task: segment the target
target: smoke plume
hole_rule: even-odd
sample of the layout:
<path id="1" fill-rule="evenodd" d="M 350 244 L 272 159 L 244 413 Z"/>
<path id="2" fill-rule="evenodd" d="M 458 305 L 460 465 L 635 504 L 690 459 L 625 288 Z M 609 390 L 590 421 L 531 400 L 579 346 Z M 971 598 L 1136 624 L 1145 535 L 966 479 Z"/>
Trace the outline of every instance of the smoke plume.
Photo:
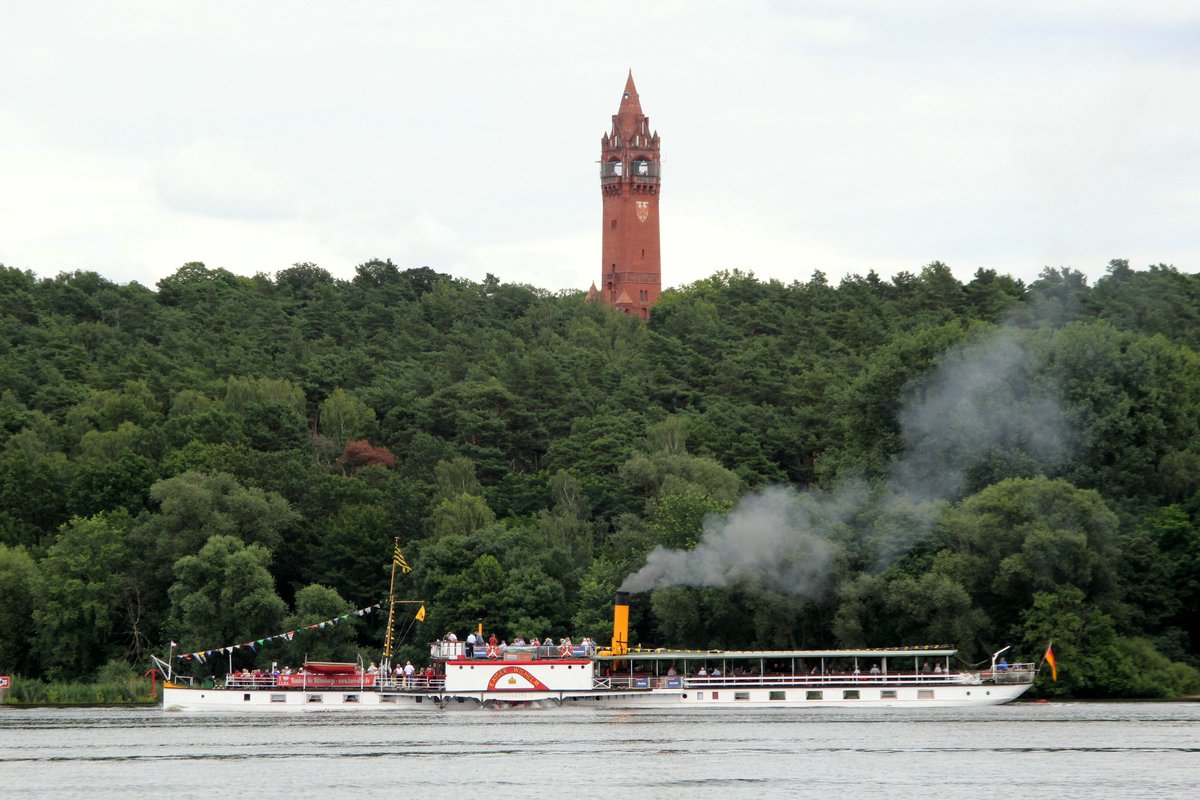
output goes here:
<path id="1" fill-rule="evenodd" d="M 620 589 L 636 593 L 667 585 L 710 586 L 755 585 L 790 594 L 815 597 L 826 589 L 834 555 L 850 542 L 881 569 L 931 531 L 941 500 L 951 501 L 1004 477 L 1050 473 L 1072 452 L 1074 439 L 1057 398 L 1059 393 L 1044 364 L 1015 329 L 1004 329 L 986 340 L 959 346 L 946 353 L 935 370 L 906 387 L 898 419 L 905 448 L 891 465 L 883 485 L 872 488 L 859 481 L 844 481 L 828 489 L 799 493 L 779 486 L 745 496 L 727 517 L 708 516 L 698 543 L 693 550 L 653 549 L 643 568 L 626 578 Z"/>

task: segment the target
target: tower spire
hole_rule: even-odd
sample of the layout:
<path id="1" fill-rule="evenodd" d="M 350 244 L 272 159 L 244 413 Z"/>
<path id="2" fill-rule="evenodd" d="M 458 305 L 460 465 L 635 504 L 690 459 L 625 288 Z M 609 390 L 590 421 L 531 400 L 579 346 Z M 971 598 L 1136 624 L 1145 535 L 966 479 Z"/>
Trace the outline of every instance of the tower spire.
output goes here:
<path id="1" fill-rule="evenodd" d="M 627 131 L 632 130 L 644 116 L 635 84 L 632 76 L 632 72 L 630 68 L 623 93 L 617 117 L 618 127 Z"/>

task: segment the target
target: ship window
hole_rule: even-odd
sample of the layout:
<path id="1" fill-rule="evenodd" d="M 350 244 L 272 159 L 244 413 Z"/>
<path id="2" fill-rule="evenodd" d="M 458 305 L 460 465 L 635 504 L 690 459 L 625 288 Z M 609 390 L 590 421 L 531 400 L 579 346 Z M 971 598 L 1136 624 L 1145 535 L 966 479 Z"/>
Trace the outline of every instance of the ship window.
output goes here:
<path id="1" fill-rule="evenodd" d="M 712 694 L 712 699 L 715 700 L 719 699 L 719 692 L 717 691 L 713 691 Z"/>
<path id="2" fill-rule="evenodd" d="M 243 698 L 244 702 L 249 702 L 251 699 L 251 695 L 248 693 L 244 693 Z"/>
<path id="3" fill-rule="evenodd" d="M 287 696 L 284 694 L 270 694 L 270 703 L 287 703 Z"/>
<path id="4" fill-rule="evenodd" d="M 750 698 L 750 693 L 747 691 L 735 691 L 734 698 L 735 701 L 748 701 Z"/>
<path id="5" fill-rule="evenodd" d="M 819 690 L 810 690 L 806 692 L 806 700 L 823 700 L 823 692 Z"/>
<path id="6" fill-rule="evenodd" d="M 393 704 L 397 703 L 397 697 L 393 695 L 381 695 L 380 700 L 381 703 L 388 703 Z"/>
<path id="7" fill-rule="evenodd" d="M 769 699 L 773 701 L 781 701 L 786 700 L 786 692 L 779 690 L 774 690 L 769 692 Z"/>
<path id="8" fill-rule="evenodd" d="M 860 694 L 859 690 L 855 689 L 856 690 L 843 690 L 843 699 L 848 700 L 855 700 L 860 699 Z"/>
<path id="9" fill-rule="evenodd" d="M 697 700 L 705 700 L 704 695 L 705 693 L 701 691 L 702 692 L 697 692 Z M 683 696 L 686 697 L 686 694 Z"/>
<path id="10" fill-rule="evenodd" d="M 918 689 L 918 700 L 930 700 L 934 699 L 934 691 L 931 689 Z"/>
<path id="11" fill-rule="evenodd" d="M 360 702 L 359 695 L 355 694 L 348 694 L 343 697 L 343 703 L 356 703 Z"/>
<path id="12" fill-rule="evenodd" d="M 318 694 L 311 694 L 306 697 L 307 702 L 312 703 L 322 703 L 323 699 L 322 695 Z"/>
<path id="13" fill-rule="evenodd" d="M 885 689 L 881 691 L 881 699 L 897 699 L 897 691 L 893 689 L 891 690 Z"/>

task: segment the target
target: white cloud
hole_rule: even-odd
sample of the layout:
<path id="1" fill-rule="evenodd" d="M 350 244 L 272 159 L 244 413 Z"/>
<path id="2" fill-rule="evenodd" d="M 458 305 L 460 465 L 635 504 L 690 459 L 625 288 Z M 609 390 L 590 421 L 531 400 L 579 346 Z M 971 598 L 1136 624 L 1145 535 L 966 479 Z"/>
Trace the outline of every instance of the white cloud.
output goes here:
<path id="1" fill-rule="evenodd" d="M 230 219 L 264 219 L 293 217 L 298 209 L 297 182 L 285 172 L 271 169 L 241 141 L 225 137 L 211 137 L 190 142 L 181 147 L 173 148 L 156 162 L 153 173 L 154 188 L 166 207 L 176 211 Z"/>

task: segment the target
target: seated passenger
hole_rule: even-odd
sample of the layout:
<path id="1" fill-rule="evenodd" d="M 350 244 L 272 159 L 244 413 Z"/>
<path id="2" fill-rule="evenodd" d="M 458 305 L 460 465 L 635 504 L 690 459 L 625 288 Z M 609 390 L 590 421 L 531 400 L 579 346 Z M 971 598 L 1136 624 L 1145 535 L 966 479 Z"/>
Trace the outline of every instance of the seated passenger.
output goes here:
<path id="1" fill-rule="evenodd" d="M 1009 669 L 1009 665 L 1005 657 L 1002 656 L 996 665 L 997 671 L 1006 671 Z"/>
<path id="2" fill-rule="evenodd" d="M 714 668 L 711 672 L 710 675 L 714 677 L 718 677 L 721 676 L 721 672 L 719 668 L 715 667 Z"/>

